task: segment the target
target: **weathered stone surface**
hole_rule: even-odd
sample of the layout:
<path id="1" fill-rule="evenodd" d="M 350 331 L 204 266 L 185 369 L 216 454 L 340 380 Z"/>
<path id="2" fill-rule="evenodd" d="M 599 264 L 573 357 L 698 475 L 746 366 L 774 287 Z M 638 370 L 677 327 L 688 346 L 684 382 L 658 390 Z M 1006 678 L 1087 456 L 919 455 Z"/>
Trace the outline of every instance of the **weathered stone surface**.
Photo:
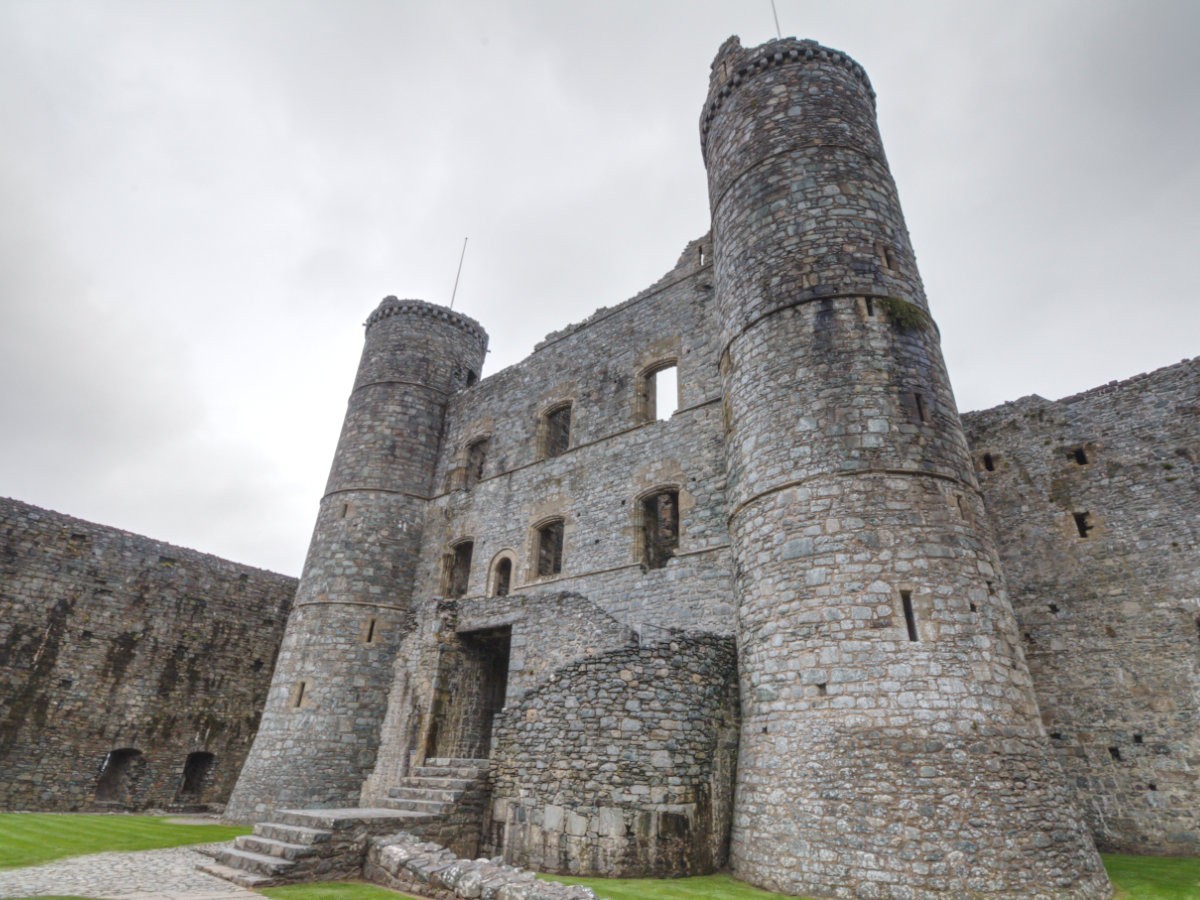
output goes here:
<path id="1" fill-rule="evenodd" d="M 251 744 L 296 581 L 289 578 L 9 500 L 0 498 L 0 809 L 69 810 L 105 805 L 126 808 L 219 805 L 227 798 Z M 185 790 L 184 770 L 191 754 L 212 754 L 194 773 L 194 790 Z M 122 770 L 103 774 L 110 752 L 124 750 Z"/>
<path id="2" fill-rule="evenodd" d="M 1052 402 L 1033 396 L 964 418 L 1001 555 L 1046 728 L 1075 800 L 1102 849 L 1126 852 L 1200 854 L 1200 807 L 1196 793 L 1200 760 L 1200 693 L 1194 688 L 1200 638 L 1200 359 Z M 1074 516 L 1087 516 L 1082 535 Z"/>

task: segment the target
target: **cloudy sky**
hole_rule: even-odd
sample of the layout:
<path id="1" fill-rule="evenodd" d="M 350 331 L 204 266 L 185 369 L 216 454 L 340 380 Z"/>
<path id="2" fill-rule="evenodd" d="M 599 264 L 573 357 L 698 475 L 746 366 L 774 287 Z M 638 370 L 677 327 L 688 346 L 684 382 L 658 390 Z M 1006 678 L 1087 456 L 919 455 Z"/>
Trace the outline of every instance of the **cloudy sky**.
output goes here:
<path id="1" fill-rule="evenodd" d="M 522 359 L 545 333 L 631 296 L 671 267 L 686 242 L 708 230 L 708 205 L 696 130 L 712 55 L 730 33 L 753 45 L 775 35 L 769 0 L 607 0 L 603 2 L 210 0 L 185 2 L 0 0 L 0 494 L 287 573 L 299 573 L 361 347 L 363 319 L 386 293 L 448 303 L 464 235 L 470 239 L 456 305 L 490 330 L 489 374 Z M 883 2 L 776 0 L 782 32 L 844 49 L 865 66 L 878 92 L 881 127 L 961 408 L 974 410 L 1034 392 L 1054 398 L 1200 354 L 1200 52 L 1200 3 L 1086 0 Z"/>

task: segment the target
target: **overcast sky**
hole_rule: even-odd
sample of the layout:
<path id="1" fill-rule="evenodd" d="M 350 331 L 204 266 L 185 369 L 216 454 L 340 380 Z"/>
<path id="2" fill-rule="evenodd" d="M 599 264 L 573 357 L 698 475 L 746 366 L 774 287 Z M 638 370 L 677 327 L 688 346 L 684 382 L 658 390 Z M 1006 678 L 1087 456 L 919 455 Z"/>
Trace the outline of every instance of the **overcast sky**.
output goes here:
<path id="1" fill-rule="evenodd" d="M 491 332 L 487 374 L 520 360 L 544 334 L 629 297 L 670 269 L 686 242 L 708 230 L 708 206 L 697 129 L 711 57 L 730 33 L 752 46 L 775 35 L 769 0 L 449 2 L 254 0 L 183 2 L 0 0 L 0 494 L 289 574 L 299 574 L 361 348 L 363 319 L 387 293 L 448 303 L 464 235 L 470 239 L 456 305 Z M 1034 393 L 1054 398 L 1200 354 L 1200 51 L 1200 3 L 1017 0 L 889 3 L 776 0 L 782 31 L 845 50 L 865 66 L 877 91 L 881 128 L 960 405 L 968 411 Z"/>

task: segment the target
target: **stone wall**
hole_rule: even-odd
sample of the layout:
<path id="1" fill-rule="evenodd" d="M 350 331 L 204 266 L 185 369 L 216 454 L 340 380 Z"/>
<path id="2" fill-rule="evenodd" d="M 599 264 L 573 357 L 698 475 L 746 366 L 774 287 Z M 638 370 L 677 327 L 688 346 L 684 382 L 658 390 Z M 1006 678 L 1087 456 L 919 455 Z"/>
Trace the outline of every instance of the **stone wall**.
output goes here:
<path id="1" fill-rule="evenodd" d="M 493 806 L 489 841 L 508 863 L 551 872 L 613 876 L 703 874 L 725 864 L 737 743 L 736 654 L 730 637 L 692 635 L 643 647 L 631 647 L 591 657 L 557 671 L 552 679 L 527 693 L 497 718 L 493 768 Z"/>
<path id="2" fill-rule="evenodd" d="M 674 269 L 653 286 L 620 306 L 599 311 L 586 321 L 547 338 L 530 357 L 453 398 L 447 412 L 447 429 L 436 481 L 442 491 L 429 503 L 424 526 L 425 542 L 417 577 L 417 596 L 431 597 L 446 594 L 445 565 L 451 545 L 464 540 L 474 541 L 466 597 L 483 597 L 495 592 L 495 565 L 506 556 L 514 567 L 510 593 L 565 591 L 581 594 L 621 622 L 731 632 L 732 619 L 717 358 L 707 239 L 689 244 Z M 640 498 L 658 487 L 679 491 L 679 547 L 663 568 L 647 568 L 643 559 Z M 669 360 L 678 364 L 679 410 L 666 421 L 648 421 L 643 397 L 645 372 Z M 539 458 L 539 423 L 545 410 L 566 401 L 573 403 L 569 450 L 551 459 Z M 537 575 L 537 525 L 552 518 L 564 519 L 565 535 L 560 574 Z M 468 446 L 486 436 L 487 452 L 477 481 L 463 477 Z"/>
<path id="3" fill-rule="evenodd" d="M 9 500 L 0 500 L 0 809 L 59 810 L 89 809 L 98 805 L 131 808 L 224 803 L 229 794 L 254 736 L 296 580 Z M 185 784 L 185 767 L 191 754 L 212 754 L 194 757 L 190 784 Z"/>
<path id="4" fill-rule="evenodd" d="M 1076 800 L 1101 848 L 1124 852 L 1194 854 L 1200 851 L 1200 686 L 1200 360 L 1194 360 L 1054 402 L 1033 396 L 964 417 L 1046 727 Z"/>

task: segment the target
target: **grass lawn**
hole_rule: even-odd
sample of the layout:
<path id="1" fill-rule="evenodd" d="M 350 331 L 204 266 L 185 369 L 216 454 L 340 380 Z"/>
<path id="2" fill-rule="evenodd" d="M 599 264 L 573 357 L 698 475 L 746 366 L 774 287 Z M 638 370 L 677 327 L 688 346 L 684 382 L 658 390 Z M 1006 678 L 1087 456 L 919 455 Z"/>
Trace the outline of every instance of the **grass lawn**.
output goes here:
<path id="1" fill-rule="evenodd" d="M 727 874 L 661 880 L 651 879 L 601 879 L 564 877 L 555 875 L 544 875 L 539 877 L 568 884 L 581 884 L 592 888 L 599 897 L 608 900 L 764 900 L 790 896 L 765 891 L 734 880 Z"/>
<path id="2" fill-rule="evenodd" d="M 396 892 L 376 885 L 360 882 L 328 882 L 259 889 L 258 893 L 281 900 L 416 900 L 409 895 Z"/>
<path id="3" fill-rule="evenodd" d="M 171 824 L 168 817 L 101 815 L 0 813 L 0 869 L 33 865 L 64 857 L 111 851 L 145 850 L 227 840 L 250 832 L 249 828 L 237 826 Z"/>
<path id="4" fill-rule="evenodd" d="M 1200 900 L 1200 858 L 1156 857 L 1113 854 L 1102 854 L 1104 865 L 1116 890 L 1114 896 L 1118 900 Z"/>

